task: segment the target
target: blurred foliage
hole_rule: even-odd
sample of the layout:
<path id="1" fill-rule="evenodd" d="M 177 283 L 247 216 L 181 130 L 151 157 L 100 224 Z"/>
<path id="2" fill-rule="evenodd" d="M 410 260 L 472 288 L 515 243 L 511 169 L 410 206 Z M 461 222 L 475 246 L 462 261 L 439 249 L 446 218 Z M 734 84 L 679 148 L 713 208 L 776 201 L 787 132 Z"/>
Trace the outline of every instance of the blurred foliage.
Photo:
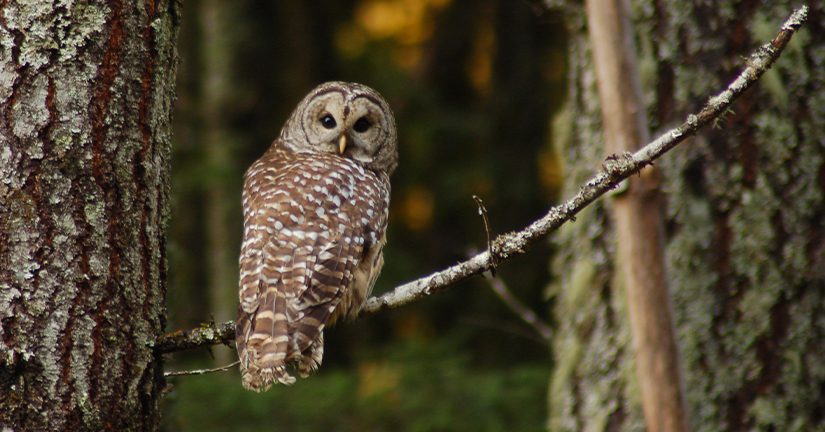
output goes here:
<path id="1" fill-rule="evenodd" d="M 213 317 L 233 316 L 237 303 L 235 280 L 224 281 L 227 268 L 236 269 L 241 233 L 240 194 L 243 171 L 267 148 L 298 101 L 314 86 L 328 80 L 360 81 L 381 91 L 395 111 L 400 135 L 400 166 L 394 175 L 386 263 L 375 289 L 376 294 L 454 263 L 485 247 L 485 232 L 471 195 L 483 197 L 496 233 L 520 228 L 543 214 L 556 198 L 563 172 L 551 141 L 551 118 L 565 97 L 565 31 L 559 16 L 535 10 L 528 2 L 507 0 L 355 0 L 304 2 L 296 0 L 274 2 L 187 0 L 182 21 L 173 167 L 173 197 L 169 247 L 170 271 L 169 304 L 170 328 L 190 327 Z M 245 430 L 264 420 L 288 430 L 349 430 L 528 430 L 536 428 L 546 404 L 543 394 L 550 365 L 546 347 L 501 303 L 480 277 L 413 305 L 327 330 L 324 364 L 321 373 L 290 388 L 277 388 L 262 396 L 243 392 L 236 376 L 178 378 L 167 412 L 170 430 Z M 499 273 L 518 296 L 543 316 L 549 309 L 542 291 L 549 281 L 549 246 L 542 244 L 499 268 Z M 171 355 L 168 369 L 206 367 L 207 353 L 203 351 Z M 362 384 L 365 373 L 380 383 Z M 219 364 L 227 356 L 215 355 Z"/>
<path id="2" fill-rule="evenodd" d="M 454 347 L 462 341 L 446 338 L 434 343 L 403 343 L 390 345 L 365 355 L 355 373 L 347 370 L 324 368 L 310 379 L 300 381 L 291 387 L 276 387 L 263 394 L 250 393 L 238 386 L 239 378 L 237 372 L 204 376 L 175 378 L 175 389 L 166 397 L 171 408 L 164 417 L 165 430 L 232 431 L 286 430 L 319 431 L 536 431 L 544 430 L 545 416 L 543 403 L 548 375 L 546 364 L 521 364 L 516 367 L 488 369 L 473 368 L 470 356 L 457 354 Z"/>

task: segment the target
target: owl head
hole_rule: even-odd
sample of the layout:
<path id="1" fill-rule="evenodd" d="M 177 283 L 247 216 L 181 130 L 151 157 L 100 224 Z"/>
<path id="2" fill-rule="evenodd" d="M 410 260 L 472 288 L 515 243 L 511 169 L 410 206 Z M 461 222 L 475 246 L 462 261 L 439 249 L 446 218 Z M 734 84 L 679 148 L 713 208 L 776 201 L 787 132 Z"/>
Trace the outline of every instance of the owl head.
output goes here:
<path id="1" fill-rule="evenodd" d="M 354 160 L 371 169 L 391 174 L 397 164 L 398 158 L 396 125 L 393 113 L 388 104 L 378 92 L 361 84 L 335 81 L 322 84 L 313 89 L 297 106 L 281 130 L 280 138 L 287 148 L 297 153 L 327 153 Z"/>

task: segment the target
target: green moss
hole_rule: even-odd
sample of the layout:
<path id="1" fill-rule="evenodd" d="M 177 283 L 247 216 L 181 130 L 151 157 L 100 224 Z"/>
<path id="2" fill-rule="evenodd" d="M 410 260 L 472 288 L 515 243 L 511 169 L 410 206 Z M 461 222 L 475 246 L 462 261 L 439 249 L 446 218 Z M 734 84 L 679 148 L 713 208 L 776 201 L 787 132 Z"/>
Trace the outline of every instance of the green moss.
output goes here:
<path id="1" fill-rule="evenodd" d="M 571 276 L 569 281 L 564 288 L 567 292 L 562 301 L 561 307 L 575 310 L 583 308 L 585 304 L 589 303 L 588 300 L 592 300 L 594 297 L 592 292 L 596 270 L 596 265 L 585 257 L 574 263 L 571 272 Z"/>
<path id="2" fill-rule="evenodd" d="M 552 407 L 557 402 L 566 398 L 565 392 L 569 391 L 569 387 L 573 382 L 573 377 L 582 355 L 582 349 L 581 342 L 575 337 L 571 335 L 567 335 L 561 338 L 558 338 L 554 344 L 557 348 L 556 364 L 552 376 L 550 387 L 549 399 Z"/>

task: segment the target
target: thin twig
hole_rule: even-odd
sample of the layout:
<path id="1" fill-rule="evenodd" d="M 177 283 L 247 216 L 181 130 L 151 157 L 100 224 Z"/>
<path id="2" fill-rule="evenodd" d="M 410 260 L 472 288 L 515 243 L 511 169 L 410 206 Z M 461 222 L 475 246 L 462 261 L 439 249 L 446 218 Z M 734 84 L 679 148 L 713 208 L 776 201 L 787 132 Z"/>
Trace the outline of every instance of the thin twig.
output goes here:
<path id="1" fill-rule="evenodd" d="M 493 237 L 489 222 L 487 210 L 483 203 L 482 199 L 476 195 L 472 196 L 477 205 L 479 214 L 482 218 L 484 225 L 487 243 L 487 250 L 490 255 L 490 270 L 493 277 L 495 277 L 498 264 L 498 259 L 494 253 L 492 241 Z"/>
<path id="2" fill-rule="evenodd" d="M 548 346 L 547 341 L 530 328 L 526 328 L 519 322 L 513 322 L 504 318 L 481 316 L 458 317 L 457 324 L 466 325 L 487 329 L 502 333 L 507 335 L 525 339 L 536 343 L 546 347 Z"/>
<path id="3" fill-rule="evenodd" d="M 189 375 L 202 375 L 210 373 L 227 371 L 239 365 L 240 361 L 236 361 L 231 364 L 215 368 L 203 369 L 190 370 L 184 371 L 176 371 L 164 372 L 164 377 L 184 376 Z"/>
<path id="4" fill-rule="evenodd" d="M 500 278 L 489 278 L 487 280 L 493 292 L 497 294 L 506 306 L 512 311 L 521 319 L 535 330 L 541 337 L 544 341 L 549 342 L 552 337 L 552 329 L 548 324 L 538 317 L 536 313 L 521 302 L 508 288 Z"/>
<path id="5" fill-rule="evenodd" d="M 793 12 L 773 40 L 757 49 L 749 58 L 743 71 L 726 89 L 711 98 L 698 113 L 688 115 L 684 123 L 662 135 L 633 154 L 626 153 L 607 160 L 601 170 L 583 185 L 577 194 L 563 203 L 550 209 L 546 215 L 520 231 L 501 235 L 494 240 L 492 251 L 502 261 L 524 253 L 528 246 L 568 221 L 575 220 L 575 215 L 605 193 L 615 188 L 622 181 L 647 166 L 723 113 L 729 108 L 733 100 L 754 84 L 779 56 L 795 32 L 807 19 L 808 7 L 804 6 Z M 368 299 L 361 312 L 362 316 L 405 305 L 445 289 L 453 284 L 484 272 L 491 267 L 491 251 L 484 251 L 465 261 L 398 287 L 380 296 Z M 197 332 L 196 339 L 190 339 L 191 331 L 180 331 L 162 336 L 156 344 L 158 352 L 165 353 L 222 343 L 234 339 L 234 325 L 227 323 L 213 329 L 209 337 Z"/>

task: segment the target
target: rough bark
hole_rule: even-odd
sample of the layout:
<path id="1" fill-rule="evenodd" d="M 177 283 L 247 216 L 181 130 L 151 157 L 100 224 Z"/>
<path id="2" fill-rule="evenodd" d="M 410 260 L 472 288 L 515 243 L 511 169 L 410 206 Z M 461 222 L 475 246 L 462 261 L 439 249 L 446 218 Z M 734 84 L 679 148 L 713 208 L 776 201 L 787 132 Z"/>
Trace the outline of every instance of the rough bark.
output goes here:
<path id="1" fill-rule="evenodd" d="M 660 162 L 667 199 L 667 235 L 668 279 L 672 286 L 677 336 L 683 364 L 689 421 L 694 430 L 825 430 L 825 368 L 820 358 L 825 354 L 825 246 L 825 114 L 820 107 L 825 106 L 825 39 L 814 37 L 825 32 L 823 5 L 813 3 L 808 24 L 757 88 L 752 89 L 732 106 L 734 113 Z M 556 237 L 560 253 L 554 266 L 562 281 L 554 288 L 556 321 L 560 324 L 554 344 L 557 365 L 550 388 L 550 423 L 554 430 L 644 430 L 638 385 L 634 377 L 625 302 L 613 264 L 613 227 L 602 203 L 596 203 Z M 634 2 L 634 19 L 641 62 L 642 83 L 654 129 L 672 126 L 733 76 L 748 52 L 770 37 L 769 28 L 782 20 L 795 5 L 790 2 L 715 4 L 681 1 Z M 600 163 L 601 122 L 584 18 L 573 16 L 574 35 L 571 39 L 570 106 L 558 123 L 570 125 L 564 134 L 568 187 L 576 189 L 591 167 Z"/>
<path id="2" fill-rule="evenodd" d="M 166 281 L 165 228 L 169 192 L 170 116 L 174 91 L 177 2 L 48 2 L 0 0 L 0 264 L 0 425 L 16 431 L 156 430 L 159 424 L 158 399 L 163 383 L 161 359 L 152 348 L 164 326 Z"/>

